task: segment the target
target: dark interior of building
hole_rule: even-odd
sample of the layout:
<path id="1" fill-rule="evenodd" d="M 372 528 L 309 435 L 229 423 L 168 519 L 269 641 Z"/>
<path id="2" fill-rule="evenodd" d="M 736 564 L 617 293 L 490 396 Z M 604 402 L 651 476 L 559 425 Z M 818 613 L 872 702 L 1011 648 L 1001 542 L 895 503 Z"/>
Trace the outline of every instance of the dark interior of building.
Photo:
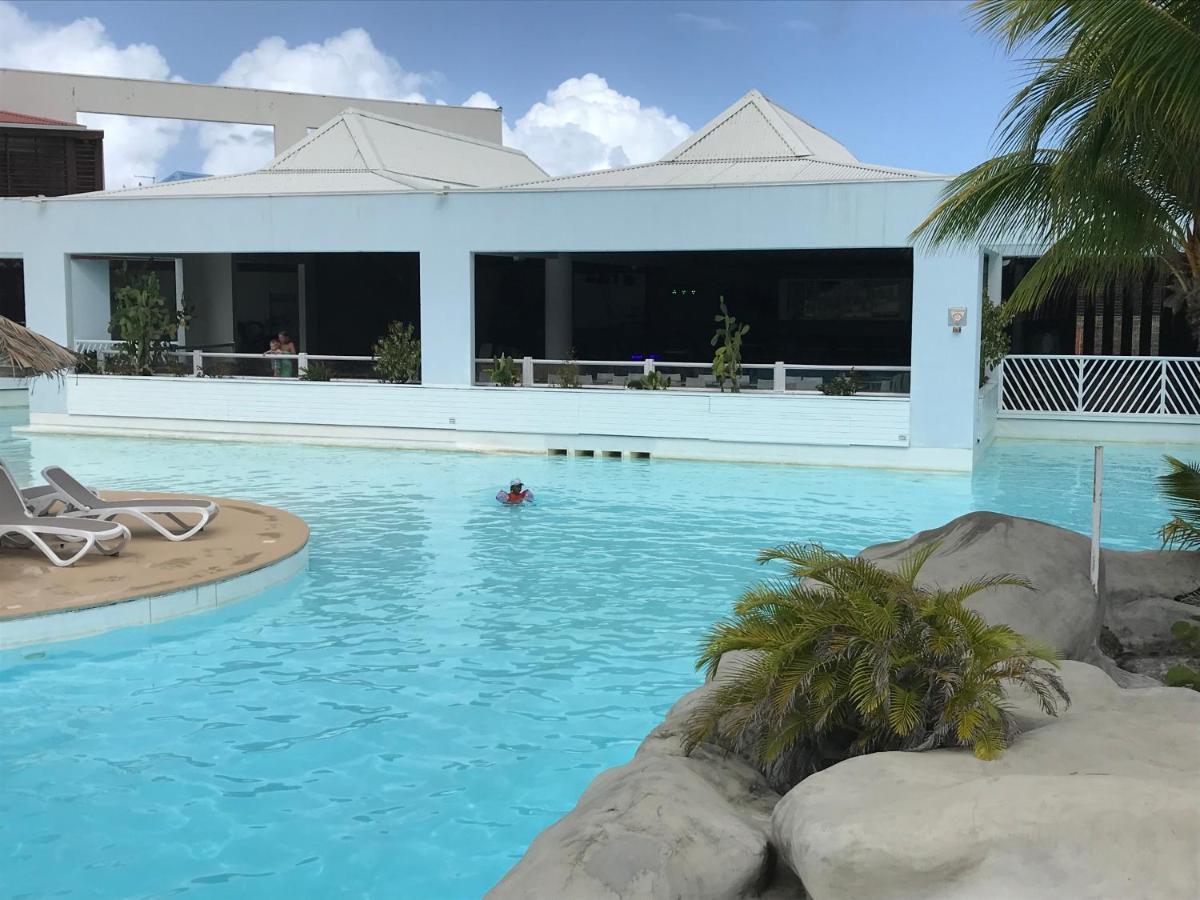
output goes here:
<path id="1" fill-rule="evenodd" d="M 1033 312 L 1017 314 L 1012 326 L 1012 354 L 1193 356 L 1200 352 L 1187 320 L 1183 302 L 1171 296 L 1167 275 L 1149 267 L 1141 282 L 1111 286 L 1099 296 L 1086 295 L 1068 285 L 1058 288 Z M 1037 257 L 1009 257 L 1004 260 L 1001 300 L 1006 301 L 1036 261 Z"/>
<path id="2" fill-rule="evenodd" d="M 374 344 L 393 321 L 413 322 L 419 335 L 420 305 L 419 253 L 316 253 L 235 255 L 233 263 L 233 293 L 236 347 L 238 352 L 263 352 L 273 335 L 286 330 L 298 344 L 300 332 L 300 268 L 303 264 L 306 352 L 327 355 L 370 355 Z"/>
<path id="3" fill-rule="evenodd" d="M 24 277 L 22 259 L 0 259 L 0 315 L 17 322 L 25 325 Z"/>
<path id="4" fill-rule="evenodd" d="M 871 250 L 580 253 L 571 255 L 572 343 L 579 359 L 625 360 L 651 356 L 666 361 L 704 361 L 712 358 L 711 341 L 721 296 L 733 316 L 752 327 L 744 342 L 743 359 L 748 363 L 785 362 L 813 364 L 908 365 L 911 351 L 912 254 L 910 249 Z M 545 352 L 545 261 L 534 256 L 476 256 L 475 288 L 476 350 L 482 357 L 499 354 L 543 356 Z"/>

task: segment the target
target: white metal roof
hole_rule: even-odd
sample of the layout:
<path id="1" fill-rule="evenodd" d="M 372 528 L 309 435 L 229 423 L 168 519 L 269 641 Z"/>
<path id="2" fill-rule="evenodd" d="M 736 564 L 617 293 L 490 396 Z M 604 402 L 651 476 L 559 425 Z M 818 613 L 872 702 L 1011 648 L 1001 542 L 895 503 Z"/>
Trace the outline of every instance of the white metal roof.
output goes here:
<path id="1" fill-rule="evenodd" d="M 263 170 L 242 174 L 202 178 L 74 196 L 96 198 L 119 197 L 164 197 L 388 192 L 466 187 L 493 187 L 525 180 L 545 178 L 546 173 L 522 152 L 495 144 L 354 109 L 348 109 L 272 160 Z"/>
<path id="2" fill-rule="evenodd" d="M 893 180 L 939 177 L 928 173 L 862 163 L 841 143 L 763 96 L 753 89 L 656 163 L 558 177 L 511 187 L 523 190 L 676 186 L 697 186 L 727 184 L 806 183 Z"/>

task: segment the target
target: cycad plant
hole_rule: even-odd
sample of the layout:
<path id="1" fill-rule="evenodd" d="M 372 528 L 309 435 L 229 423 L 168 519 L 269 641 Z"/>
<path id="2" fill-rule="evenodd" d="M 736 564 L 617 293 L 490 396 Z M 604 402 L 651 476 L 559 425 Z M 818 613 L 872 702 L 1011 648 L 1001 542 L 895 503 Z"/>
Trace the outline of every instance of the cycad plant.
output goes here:
<path id="1" fill-rule="evenodd" d="M 736 318 L 729 313 L 723 295 L 719 299 L 720 314 L 714 317 L 714 321 L 719 325 L 710 343 L 715 349 L 712 370 L 722 393 L 725 389 L 725 382 L 729 380 L 731 392 L 740 392 L 740 380 L 742 364 L 742 347 L 743 339 L 750 329 L 748 324 L 739 324 Z"/>
<path id="2" fill-rule="evenodd" d="M 790 578 L 765 582 L 749 589 L 735 605 L 733 618 L 717 623 L 705 641 L 697 666 L 713 674 L 723 655 L 734 650 L 753 651 L 737 661 L 701 703 L 689 723 L 688 750 L 709 738 L 754 760 L 776 788 L 784 791 L 811 773 L 854 755 L 886 750 L 924 750 L 947 746 L 970 747 L 981 760 L 1001 755 L 1016 728 L 1006 704 L 1005 688 L 1016 685 L 1034 694 L 1047 714 L 1056 714 L 1059 700 L 1069 703 L 1052 651 L 1035 645 L 1003 624 L 990 624 L 965 605 L 968 598 L 993 586 L 1031 587 L 1025 579 L 1011 575 L 982 576 L 951 589 L 921 587 L 917 582 L 922 566 L 939 546 L 933 541 L 907 556 L 893 573 L 868 560 L 844 556 L 817 545 L 787 545 L 759 553 L 759 562 L 778 560 L 787 564 Z"/>
<path id="3" fill-rule="evenodd" d="M 1200 550 L 1200 465 L 1184 462 L 1171 456 L 1165 456 L 1171 471 L 1158 477 L 1161 492 L 1168 498 L 1174 518 L 1160 529 L 1160 533 L 1164 546 L 1184 550 Z"/>
<path id="4" fill-rule="evenodd" d="M 1062 278 L 1091 294 L 1113 283 L 1143 278 L 1151 261 L 1171 272 L 1176 290 L 1188 299 L 1193 326 L 1200 329 L 1200 166 L 1196 164 L 1200 135 L 1200 7 L 1198 0 L 975 0 L 973 10 L 980 29 L 997 37 L 1010 51 L 1019 48 L 1029 51 L 1031 78 L 1006 108 L 997 133 L 999 154 L 952 180 L 938 206 L 913 234 L 933 244 L 963 241 L 1043 243 L 1049 247 L 1016 288 L 1009 302 L 1018 310 L 1031 308 L 1045 298 Z"/>

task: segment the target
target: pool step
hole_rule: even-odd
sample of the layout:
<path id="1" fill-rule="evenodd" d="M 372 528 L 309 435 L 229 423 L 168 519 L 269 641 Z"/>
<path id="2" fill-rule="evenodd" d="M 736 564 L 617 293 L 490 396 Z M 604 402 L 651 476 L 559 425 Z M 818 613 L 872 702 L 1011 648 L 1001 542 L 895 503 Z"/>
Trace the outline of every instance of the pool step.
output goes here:
<path id="1" fill-rule="evenodd" d="M 547 448 L 547 455 L 560 457 L 573 456 L 579 458 L 594 458 L 617 459 L 646 460 L 651 459 L 651 453 L 646 451 L 597 450 L 593 449 L 567 448 Z"/>

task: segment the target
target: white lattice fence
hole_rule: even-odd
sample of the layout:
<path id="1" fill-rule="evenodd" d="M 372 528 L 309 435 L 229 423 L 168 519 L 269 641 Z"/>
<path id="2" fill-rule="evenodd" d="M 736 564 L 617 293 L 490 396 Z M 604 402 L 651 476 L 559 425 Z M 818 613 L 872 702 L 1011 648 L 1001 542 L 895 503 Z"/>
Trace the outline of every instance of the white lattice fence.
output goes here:
<path id="1" fill-rule="evenodd" d="M 1167 414 L 1176 415 L 1200 415 L 1200 359 L 1178 359 L 1167 369 L 1164 390 L 1164 406 Z"/>
<path id="2" fill-rule="evenodd" d="M 1172 357 L 1063 356 L 1015 356 L 1006 357 L 1001 367 L 1001 413 L 1064 413 L 1080 415 L 1181 416 L 1200 416 L 1200 359 Z"/>

